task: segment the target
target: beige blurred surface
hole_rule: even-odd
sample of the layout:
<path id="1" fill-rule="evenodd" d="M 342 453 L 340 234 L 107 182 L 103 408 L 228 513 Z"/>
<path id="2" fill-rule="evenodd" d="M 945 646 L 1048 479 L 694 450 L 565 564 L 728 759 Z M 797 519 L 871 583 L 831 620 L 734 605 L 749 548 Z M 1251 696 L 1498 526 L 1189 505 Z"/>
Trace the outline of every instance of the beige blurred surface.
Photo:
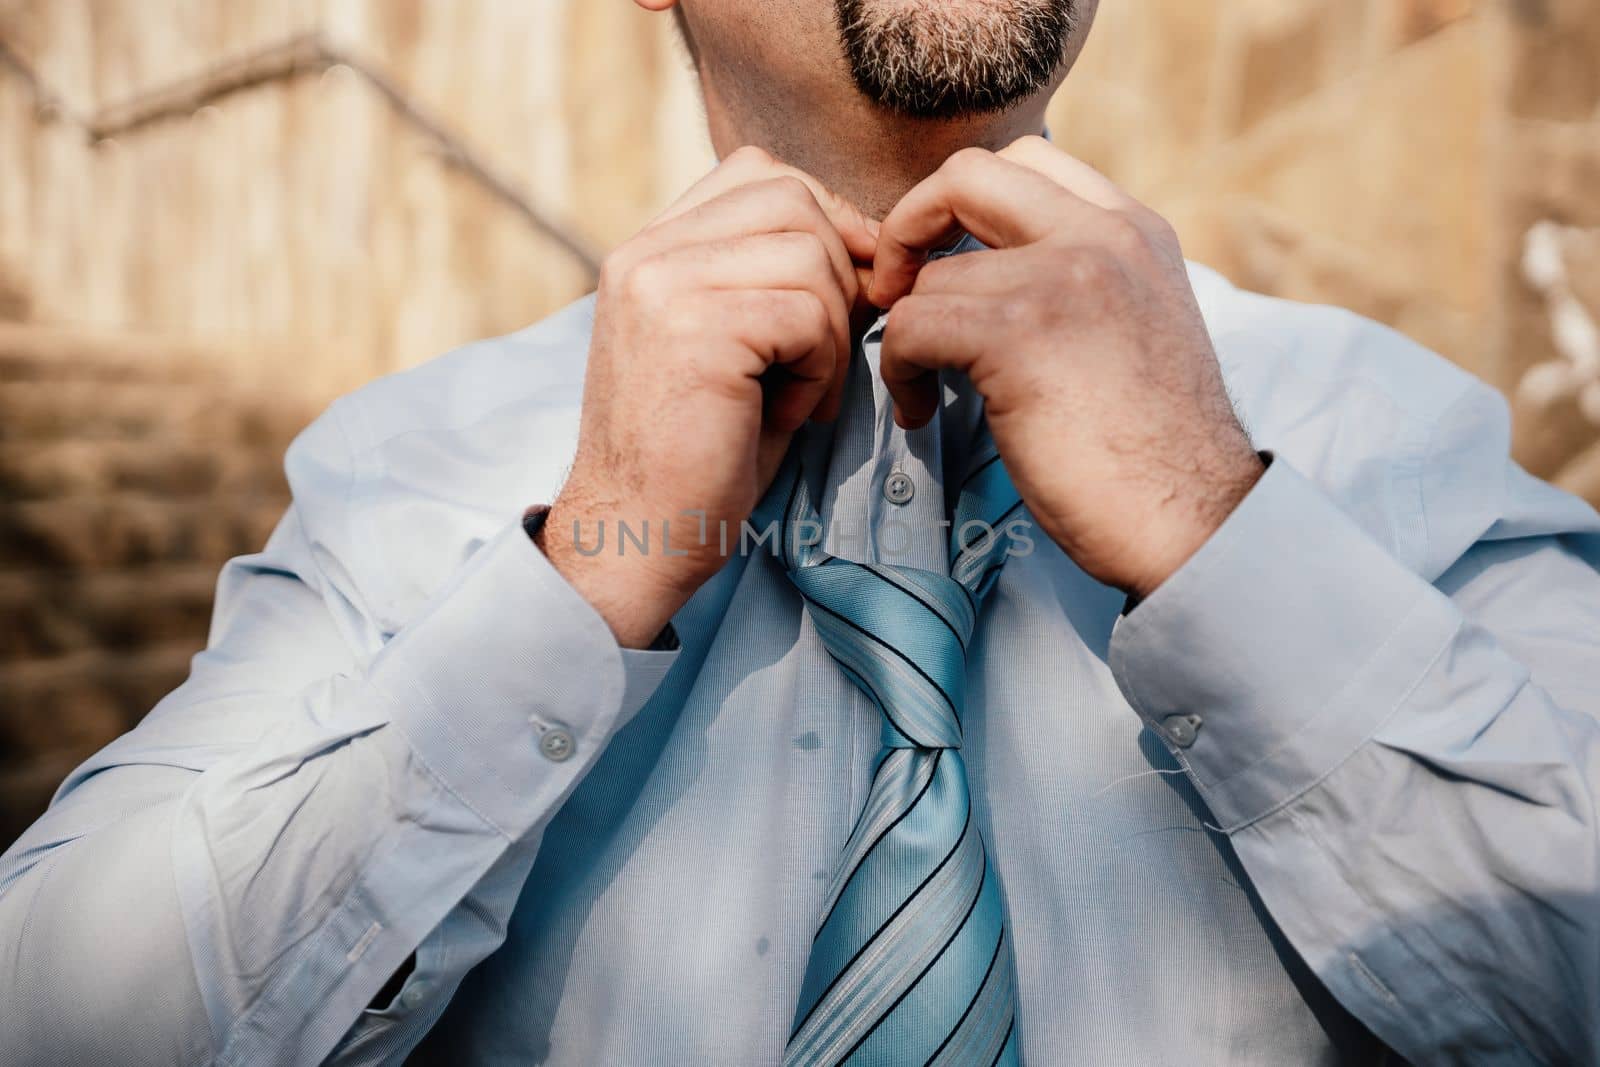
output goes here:
<path id="1" fill-rule="evenodd" d="M 11 839 L 76 761 L 132 724 L 180 679 L 204 636 L 215 571 L 226 557 L 258 548 L 284 504 L 280 456 L 291 434 L 335 394 L 474 338 L 509 331 L 543 316 L 589 288 L 594 262 L 711 164 L 690 75 L 664 21 L 612 0 L 0 0 L 0 721 L 0 844 Z M 1084 58 L 1050 110 L 1054 137 L 1175 220 L 1189 254 L 1255 290 L 1349 307 L 1402 329 L 1504 389 L 1514 406 L 1519 457 L 1533 470 L 1600 501 L 1600 2 L 1587 0 L 1106 0 Z"/>

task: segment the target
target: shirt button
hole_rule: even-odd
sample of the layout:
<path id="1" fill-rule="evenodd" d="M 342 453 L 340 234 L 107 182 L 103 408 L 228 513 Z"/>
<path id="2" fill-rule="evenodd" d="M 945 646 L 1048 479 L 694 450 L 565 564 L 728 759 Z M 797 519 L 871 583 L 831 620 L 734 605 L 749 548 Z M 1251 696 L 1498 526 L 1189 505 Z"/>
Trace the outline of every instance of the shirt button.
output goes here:
<path id="1" fill-rule="evenodd" d="M 541 753 L 551 762 L 565 762 L 575 753 L 575 742 L 571 733 L 564 728 L 556 727 L 548 730 L 542 735 L 539 744 Z"/>
<path id="2" fill-rule="evenodd" d="M 1188 748 L 1195 742 L 1199 729 L 1203 722 L 1201 716 L 1192 714 L 1179 714 L 1169 716 L 1162 721 L 1163 730 L 1170 741 L 1180 748 Z"/>
<path id="3" fill-rule="evenodd" d="M 883 486 L 883 495 L 891 503 L 897 505 L 904 505 L 910 502 L 915 494 L 915 486 L 910 476 L 898 470 L 891 473 L 886 479 Z"/>

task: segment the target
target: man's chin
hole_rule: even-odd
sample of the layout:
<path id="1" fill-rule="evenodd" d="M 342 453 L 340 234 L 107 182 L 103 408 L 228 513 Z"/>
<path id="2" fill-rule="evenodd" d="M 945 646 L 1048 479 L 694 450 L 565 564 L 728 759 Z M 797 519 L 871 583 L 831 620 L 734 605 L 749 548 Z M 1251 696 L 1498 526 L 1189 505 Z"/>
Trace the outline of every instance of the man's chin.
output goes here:
<path id="1" fill-rule="evenodd" d="M 910 118 L 933 120 L 973 117 L 1007 110 L 1050 86 L 1064 58 L 1077 22 L 1077 0 L 835 0 L 841 40 L 858 90 L 880 108 Z"/>
<path id="2" fill-rule="evenodd" d="M 918 82 L 887 87 L 857 80 L 857 90 L 875 107 L 898 118 L 929 124 L 946 123 L 955 124 L 1005 112 L 1031 98 L 1037 90 L 1014 92 L 986 90 L 973 95 L 967 86 L 951 86 L 933 77 Z"/>

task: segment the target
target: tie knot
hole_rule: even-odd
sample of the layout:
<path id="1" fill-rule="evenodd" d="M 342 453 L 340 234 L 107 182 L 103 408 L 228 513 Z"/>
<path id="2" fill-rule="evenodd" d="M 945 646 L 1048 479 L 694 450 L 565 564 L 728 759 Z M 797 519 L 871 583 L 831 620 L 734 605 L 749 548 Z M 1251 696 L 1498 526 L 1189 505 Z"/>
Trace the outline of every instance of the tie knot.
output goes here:
<path id="1" fill-rule="evenodd" d="M 829 557 L 821 564 L 794 569 L 790 576 L 811 606 L 811 619 L 824 645 L 850 679 L 869 696 L 884 716 L 884 745 L 895 748 L 959 748 L 966 682 L 966 649 L 976 625 L 976 600 L 968 590 L 949 577 L 917 568 L 862 564 Z"/>
<path id="2" fill-rule="evenodd" d="M 802 461 L 803 443 L 797 440 L 758 512 L 758 518 L 780 520 L 780 559 L 808 604 L 810 618 L 829 653 L 883 713 L 883 744 L 890 748 L 952 749 L 961 747 L 966 679 L 966 652 L 977 624 L 978 608 L 1000 573 L 1014 542 L 1008 527 L 1023 506 L 986 429 L 982 426 L 951 513 L 950 574 L 910 567 L 852 562 L 831 556 L 819 546 L 821 528 Z"/>

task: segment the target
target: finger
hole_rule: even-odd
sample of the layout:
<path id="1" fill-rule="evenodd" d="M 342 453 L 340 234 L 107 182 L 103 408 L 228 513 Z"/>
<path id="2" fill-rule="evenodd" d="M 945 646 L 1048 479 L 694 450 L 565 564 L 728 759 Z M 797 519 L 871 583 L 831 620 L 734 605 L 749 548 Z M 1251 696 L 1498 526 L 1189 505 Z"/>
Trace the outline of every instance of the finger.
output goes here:
<path id="1" fill-rule="evenodd" d="M 767 400 L 766 419 L 777 430 L 792 431 L 804 424 L 825 398 L 839 359 L 828 313 L 822 301 L 809 291 L 784 289 L 780 290 L 712 291 L 700 295 L 697 314 L 717 323 L 719 331 L 735 340 L 756 359 L 745 373 L 758 380 L 775 366 L 782 369 L 785 378 Z"/>
<path id="2" fill-rule="evenodd" d="M 1038 172 L 980 149 L 967 149 L 953 155 L 939 170 L 910 191 L 890 213 L 880 231 L 870 301 L 885 308 L 910 290 L 927 253 L 946 245 L 953 234 L 963 229 L 991 248 L 1013 248 L 1038 241 L 1065 224 L 1089 223 L 1100 210 Z"/>
<path id="3" fill-rule="evenodd" d="M 856 298 L 852 303 L 853 321 L 858 325 L 871 323 L 881 314 L 881 310 L 867 301 L 866 294 L 870 291 L 873 277 L 872 267 L 870 261 L 865 264 L 856 266 L 855 271 L 857 285 Z"/>
<path id="4" fill-rule="evenodd" d="M 836 194 L 813 175 L 782 162 L 758 147 L 746 146 L 732 153 L 713 171 L 688 191 L 655 221 L 662 222 L 686 213 L 741 186 L 782 178 L 797 180 L 806 187 L 838 232 L 852 255 L 863 260 L 870 260 L 875 251 L 879 223 L 869 218 L 854 204 Z"/>
<path id="5" fill-rule="evenodd" d="M 850 350 L 850 306 L 840 288 L 826 243 L 809 231 L 790 231 L 732 238 L 705 244 L 676 248 L 639 263 L 634 271 L 645 275 L 640 285 L 682 292 L 688 290 L 802 290 L 812 294 L 827 307 L 835 346 L 842 351 Z"/>
<path id="6" fill-rule="evenodd" d="M 996 154 L 1000 157 L 1026 167 L 1046 177 L 1083 199 L 1106 210 L 1123 213 L 1142 208 L 1141 204 L 1099 171 L 1064 152 L 1039 135 L 1021 138 Z"/>
<path id="7" fill-rule="evenodd" d="M 970 374 L 982 350 L 983 324 L 994 302 L 986 298 L 963 294 L 928 296 L 914 293 L 899 300 L 890 312 L 880 353 L 880 374 L 894 401 L 896 423 L 909 430 L 925 425 L 937 411 L 941 399 L 937 372 L 954 369 Z"/>
<path id="8" fill-rule="evenodd" d="M 624 256 L 643 259 L 664 251 L 690 245 L 700 245 L 761 234 L 802 232 L 814 235 L 827 248 L 834 274 L 849 303 L 853 304 L 860 291 L 856 265 L 844 240 L 808 188 L 792 180 L 780 178 L 740 186 L 665 222 L 651 226 L 625 248 Z"/>
<path id="9" fill-rule="evenodd" d="M 1042 174 L 1082 199 L 1132 223 L 1147 242 L 1181 256 L 1175 233 L 1167 220 L 1135 198 L 1094 168 L 1060 150 L 1041 137 L 1031 136 L 1017 141 L 997 154 Z"/>
<path id="10" fill-rule="evenodd" d="M 834 422 L 841 411 L 854 349 L 851 338 L 847 335 L 844 345 L 836 349 L 836 356 L 833 377 L 821 401 L 808 417 L 820 422 Z"/>
<path id="11" fill-rule="evenodd" d="M 916 295 L 933 296 L 945 294 L 964 294 L 978 296 L 1001 296 L 1021 291 L 1038 280 L 1042 272 L 1050 269 L 1036 252 L 1037 245 L 1014 249 L 978 250 L 944 258 L 925 264 L 917 274 L 912 292 Z"/>

